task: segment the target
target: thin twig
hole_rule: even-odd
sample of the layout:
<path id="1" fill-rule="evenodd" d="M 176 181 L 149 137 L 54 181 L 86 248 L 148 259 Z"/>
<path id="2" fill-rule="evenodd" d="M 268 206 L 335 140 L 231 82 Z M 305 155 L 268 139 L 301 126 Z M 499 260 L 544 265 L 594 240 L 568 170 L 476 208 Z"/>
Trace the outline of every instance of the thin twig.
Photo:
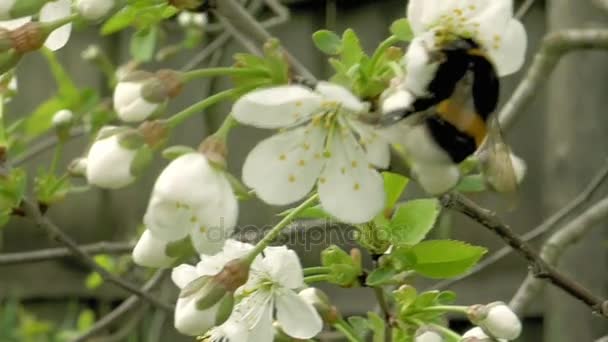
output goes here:
<path id="1" fill-rule="evenodd" d="M 522 236 L 522 239 L 527 242 L 533 240 L 551 230 L 566 218 L 578 210 L 591 199 L 600 187 L 608 178 L 608 158 L 602 168 L 583 191 L 573 200 L 564 207 L 555 213 L 535 228 Z M 463 280 L 468 278 L 488 268 L 504 258 L 514 251 L 510 246 L 505 246 L 497 252 L 486 258 L 470 271 L 466 274 L 459 277 L 439 282 L 431 287 L 432 289 L 439 290 L 444 290 Z"/>
<path id="2" fill-rule="evenodd" d="M 127 320 L 120 329 L 110 335 L 90 338 L 87 342 L 121 342 L 126 340 L 132 332 L 136 329 L 138 325 L 146 315 L 145 315 L 149 307 L 149 304 L 145 303 L 142 306 L 138 307 L 136 311 Z"/>
<path id="3" fill-rule="evenodd" d="M 495 214 L 485 209 L 480 207 L 475 203 L 467 198 L 459 194 L 446 194 L 441 199 L 442 205 L 446 208 L 455 210 L 464 214 L 482 225 L 497 235 L 520 254 L 527 259 L 534 277 L 540 278 L 549 281 L 569 294 L 591 307 L 592 311 L 600 314 L 608 318 L 608 308 L 605 300 L 593 294 L 587 289 L 563 274 L 552 265 L 548 263 L 527 243 L 522 238 L 517 235 L 505 224 L 498 219 Z"/>
<path id="4" fill-rule="evenodd" d="M 54 135 L 48 137 L 44 139 L 27 151 L 27 153 L 10 161 L 12 165 L 17 166 L 24 163 L 46 151 L 56 146 L 58 142 L 58 138 Z M 85 128 L 79 127 L 71 130 L 70 135 L 70 139 L 71 139 L 83 136 L 86 132 Z"/>
<path id="5" fill-rule="evenodd" d="M 577 242 L 593 228 L 598 223 L 608 217 L 608 196 L 600 201 L 553 234 L 545 243 L 540 252 L 540 257 L 545 261 L 547 265 L 557 265 L 559 259 L 567 247 Z M 510 304 L 514 311 L 518 312 L 522 312 L 533 298 L 542 290 L 543 284 L 530 272 L 512 299 Z M 604 302 L 603 306 L 596 307 L 595 311 L 608 315 L 608 302 Z"/>
<path id="6" fill-rule="evenodd" d="M 608 49 L 608 30 L 604 29 L 574 29 L 554 32 L 547 35 L 544 39 L 541 47 L 534 59 L 525 76 L 508 101 L 502 108 L 499 114 L 501 126 L 506 130 L 514 124 L 519 115 L 523 113 L 524 106 L 528 104 L 537 93 L 537 89 L 547 80 L 563 56 L 570 52 L 579 50 L 600 49 Z"/>
<path id="7" fill-rule="evenodd" d="M 535 2 L 535 0 L 526 0 L 518 9 L 515 15 L 516 18 L 521 19 L 525 16 L 534 4 Z"/>
<path id="8" fill-rule="evenodd" d="M 232 27 L 238 31 L 243 35 L 252 39 L 254 43 L 261 47 L 268 39 L 272 38 L 272 35 L 249 13 L 238 3 L 234 0 L 223 0 L 218 2 L 214 12 L 218 17 L 222 17 L 231 23 L 228 28 Z M 314 75 L 298 60 L 286 50 L 284 49 L 285 54 L 293 67 L 297 73 L 306 78 L 311 80 L 315 80 Z"/>
<path id="9" fill-rule="evenodd" d="M 137 295 L 131 295 L 111 312 L 96 322 L 91 328 L 81 335 L 73 340 L 72 342 L 82 342 L 87 341 L 87 339 L 99 333 L 105 329 L 141 302 L 141 297 Z M 148 293 L 161 282 L 164 277 L 168 272 L 168 270 L 158 270 L 153 276 L 139 291 L 143 293 Z"/>
<path id="10" fill-rule="evenodd" d="M 74 256 L 70 249 L 64 247 L 62 248 L 52 248 L 32 251 L 0 254 L 0 266 L 18 264 L 32 263 L 46 261 Z M 91 255 L 102 254 L 119 254 L 130 253 L 135 245 L 131 243 L 121 242 L 100 242 L 92 244 L 79 246 L 79 249 Z"/>
<path id="11" fill-rule="evenodd" d="M 146 292 L 142 291 L 134 285 L 109 272 L 95 261 L 89 254 L 81 249 L 78 244 L 57 226 L 47 217 L 42 215 L 38 206 L 33 203 L 29 200 L 24 200 L 22 204 L 27 216 L 33 220 L 38 226 L 46 231 L 69 249 L 73 255 L 80 258 L 82 262 L 86 264 L 95 271 L 105 280 L 114 284 L 127 291 L 145 299 L 155 306 L 168 311 L 173 311 L 173 306 L 163 302 Z"/>

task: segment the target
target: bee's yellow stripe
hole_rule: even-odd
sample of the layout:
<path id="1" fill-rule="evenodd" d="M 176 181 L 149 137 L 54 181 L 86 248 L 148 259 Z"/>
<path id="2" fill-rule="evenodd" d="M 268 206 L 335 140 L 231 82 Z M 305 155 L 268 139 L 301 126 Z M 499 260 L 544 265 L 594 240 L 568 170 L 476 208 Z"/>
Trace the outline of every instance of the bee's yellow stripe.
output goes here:
<path id="1" fill-rule="evenodd" d="M 486 136 L 487 132 L 486 123 L 480 115 L 473 111 L 468 110 L 460 105 L 453 102 L 448 99 L 440 103 L 437 108 L 437 114 L 444 120 L 448 122 L 462 132 L 474 138 L 474 139 L 478 148 L 482 143 Z"/>

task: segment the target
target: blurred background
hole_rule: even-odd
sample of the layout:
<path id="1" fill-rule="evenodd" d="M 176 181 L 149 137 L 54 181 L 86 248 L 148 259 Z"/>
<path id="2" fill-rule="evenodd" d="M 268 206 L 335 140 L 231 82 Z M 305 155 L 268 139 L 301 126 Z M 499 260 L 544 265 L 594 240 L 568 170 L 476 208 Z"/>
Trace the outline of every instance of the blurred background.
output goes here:
<path id="1" fill-rule="evenodd" d="M 522 185 L 517 208 L 501 216 L 520 234 L 531 230 L 581 192 L 608 157 L 608 52 L 585 52 L 571 53 L 563 59 L 554 73 L 505 136 L 514 151 L 527 162 L 528 172 Z M 81 313 L 85 307 L 98 318 L 129 295 L 108 283 L 92 289 L 90 270 L 76 259 L 65 258 L 54 261 L 15 265 L 0 265 L 0 323 L 17 311 L 21 323 L 33 332 L 72 324 L 75 319 L 88 320 Z M 289 22 L 271 29 L 273 34 L 319 78 L 327 77 L 331 71 L 326 59 L 312 44 L 311 34 L 322 27 L 339 32 L 349 27 L 355 30 L 369 52 L 386 36 L 392 21 L 405 15 L 406 0 L 322 0 L 284 1 L 292 12 Z M 135 185 L 119 191 L 94 190 L 70 196 L 65 202 L 51 208 L 47 215 L 81 244 L 105 241 L 134 241 L 154 180 L 167 161 L 158 158 Z M 587 307 L 554 288 L 548 287 L 527 310 L 524 317 L 524 334 L 518 341 L 585 342 L 608 334 L 607 320 L 594 316 Z M 528 65 L 532 60 L 546 32 L 567 28 L 607 27 L 608 14 L 599 10 L 588 0 L 536 0 L 523 20 L 529 35 Z M 101 89 L 103 95 L 110 95 L 103 76 L 98 69 L 82 60 L 80 54 L 91 44 L 97 44 L 117 63 L 129 59 L 129 32 L 100 38 L 94 27 L 75 31 L 68 47 L 59 52 L 59 60 L 80 87 Z M 608 221 L 594 229 L 564 254 L 558 266 L 600 296 L 608 297 Z M 492 267 L 451 287 L 458 294 L 458 303 L 471 304 L 510 300 L 527 273 L 527 265 L 521 256 L 511 255 Z M 24 59 L 18 68 L 19 94 L 8 107 L 9 121 L 25 116 L 57 90 L 44 58 L 33 53 Z M 125 325 L 145 314 L 142 323 L 127 337 L 107 332 L 113 338 L 100 338 L 95 341 L 188 341 L 193 339 L 181 337 L 172 329 L 172 318 L 142 304 L 118 322 Z M 16 218 L 1 232 L 1 253 L 26 251 L 56 246 L 50 237 L 24 219 Z M 455 214 L 444 213 L 441 228 L 434 231 L 434 236 L 451 237 L 487 247 L 492 252 L 504 246 L 500 240 L 470 220 Z M 217 127 L 230 108 L 223 104 L 193 119 L 172 135 L 170 145 L 179 144 L 194 146 Z M 323 287 L 346 316 L 364 314 L 376 306 L 371 289 L 342 289 Z M 229 170 L 240 176 L 241 164 L 249 150 L 269 132 L 239 126 L 230 137 Z M 227 79 L 191 83 L 176 100 L 172 101 L 168 112 L 173 113 L 207 95 L 229 87 Z M 284 208 L 271 208 L 255 200 L 242 203 L 239 225 L 265 227 L 277 221 L 276 214 Z M 300 251 L 306 265 L 318 264 L 320 251 L 332 243 L 345 243 L 329 233 L 326 238 L 308 237 L 309 244 L 296 241 L 292 247 Z M 237 42 L 230 40 L 214 52 L 213 58 L 221 65 L 231 65 L 233 54 L 244 50 Z M 149 70 L 165 67 L 179 69 L 199 52 L 194 49 L 163 62 L 144 66 Z M 63 166 L 84 153 L 89 142 L 87 138 L 76 138 L 67 145 Z M 25 164 L 33 171 L 50 163 L 52 149 L 28 159 Z M 518 73 L 503 80 L 502 100 L 507 99 L 525 72 L 525 68 Z M 174 301 L 177 291 L 167 278 L 156 293 L 166 301 Z M 150 272 L 127 266 L 125 277 L 139 283 Z M 169 43 L 181 39 L 177 26 L 168 23 L 165 40 Z M 455 317 L 451 323 L 458 330 L 468 329 L 468 323 Z M 268 8 L 262 6 L 256 12 L 260 19 L 274 16 Z M 491 207 L 494 199 L 476 195 L 475 200 Z M 22 337 L 22 341 L 46 341 L 33 333 Z M 406 195 L 413 197 L 421 195 L 412 187 Z M 433 283 L 419 282 L 416 286 L 423 289 Z M 151 328 L 159 330 L 160 335 L 152 338 Z M 220 32 L 205 38 L 210 43 Z M 608 189 L 602 188 L 597 192 L 604 195 Z"/>

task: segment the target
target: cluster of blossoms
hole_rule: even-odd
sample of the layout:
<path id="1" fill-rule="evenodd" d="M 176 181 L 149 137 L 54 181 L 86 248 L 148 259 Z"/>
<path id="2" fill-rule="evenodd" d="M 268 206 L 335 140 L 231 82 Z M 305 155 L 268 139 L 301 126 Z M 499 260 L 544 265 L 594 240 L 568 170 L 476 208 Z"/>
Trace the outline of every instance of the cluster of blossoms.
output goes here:
<path id="1" fill-rule="evenodd" d="M 285 334 L 298 339 L 312 338 L 322 330 L 323 322 L 305 285 L 300 261 L 295 253 L 285 247 L 265 247 L 262 255 L 248 260 L 255 246 L 228 239 L 238 223 L 238 202 L 223 164 L 214 157 L 217 151 L 201 150 L 180 155 L 166 167 L 155 183 L 143 221 L 145 230 L 133 251 L 133 259 L 139 265 L 158 268 L 173 267 L 187 256 L 184 246 L 193 246 L 202 260 L 195 266 L 183 264 L 173 269 L 173 281 L 182 290 L 175 313 L 175 327 L 186 335 L 203 335 L 213 341 L 271 341 L 275 333 L 274 320 Z M 272 205 L 288 205 L 300 201 L 316 190 L 322 209 L 342 222 L 356 224 L 369 222 L 384 209 L 386 197 L 383 180 L 378 170 L 388 168 L 390 161 L 390 143 L 398 142 L 407 150 L 414 175 L 429 193 L 439 193 L 453 187 L 460 177 L 458 167 L 444 157 L 422 128 L 410 125 L 407 120 L 388 129 L 380 129 L 360 120 L 373 106 L 343 86 L 320 81 L 313 89 L 298 85 L 281 85 L 258 89 L 239 98 L 232 107 L 232 117 L 241 124 L 280 131 L 256 145 L 246 158 L 242 172 L 243 182 L 263 201 Z M 418 98 L 428 96 L 427 88 L 438 66 L 429 52 L 442 42 L 440 37 L 455 35 L 474 39 L 491 58 L 500 76 L 512 73 L 521 67 L 527 39 L 522 25 L 513 18 L 512 1 L 466 1 L 410 0 L 407 16 L 416 36 L 403 59 L 403 72 L 382 95 L 379 107 L 384 114 L 408 107 Z M 167 101 L 179 94 L 184 80 L 175 72 L 162 70 L 155 73 L 137 71 L 121 77 L 115 89 L 113 103 L 118 118 L 126 123 L 145 122 L 138 128 L 106 127 L 100 131 L 83 164 L 88 182 L 99 187 L 117 189 L 131 184 L 149 153 L 166 135 L 165 128 L 147 122 L 161 114 Z M 502 302 L 479 307 L 473 320 L 478 326 L 464 335 L 464 341 L 511 340 L 519 335 L 521 326 L 515 315 Z M 96 19 L 105 15 L 115 6 L 105 1 L 103 6 L 82 0 L 76 6 L 87 18 Z M 419 331 L 416 342 L 443 341 L 442 335 L 431 329 Z M 183 13 L 179 19 L 183 26 L 205 25 L 206 19 Z M 525 167 L 518 159 L 513 160 L 521 178 Z M 56 116 L 58 126 L 67 120 L 64 113 Z"/>
<path id="2" fill-rule="evenodd" d="M 253 250 L 254 246 L 228 239 L 225 243 L 222 251 L 212 256 L 201 254 L 201 261 L 195 266 L 183 264 L 173 269 L 172 278 L 175 284 L 182 290 L 175 313 L 175 326 L 181 332 L 190 336 L 203 335 L 213 341 L 272 341 L 275 333 L 274 322 L 275 318 L 283 332 L 294 338 L 307 339 L 315 336 L 322 330 L 323 322 L 312 303 L 306 300 L 306 295 L 298 296 L 297 290 L 305 288 L 300 262 L 295 252 L 284 247 L 266 247 L 262 256 L 258 256 L 251 264 L 250 269 L 245 268 L 235 271 L 246 273 L 245 282 L 237 284 L 235 288 L 228 285 L 231 281 L 222 276 L 230 263 L 245 257 Z M 222 297 L 226 291 L 232 292 L 238 301 L 235 305 L 223 305 L 222 300 L 206 308 L 202 308 L 204 300 L 219 289 Z"/>

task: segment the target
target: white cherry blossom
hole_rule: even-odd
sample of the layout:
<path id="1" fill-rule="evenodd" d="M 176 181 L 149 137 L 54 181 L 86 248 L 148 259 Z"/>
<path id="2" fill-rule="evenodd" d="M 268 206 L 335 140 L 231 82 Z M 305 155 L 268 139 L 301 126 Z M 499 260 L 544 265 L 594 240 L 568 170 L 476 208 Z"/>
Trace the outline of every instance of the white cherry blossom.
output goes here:
<path id="1" fill-rule="evenodd" d="M 108 137 L 103 137 L 95 141 L 89 150 L 86 160 L 86 175 L 88 183 L 102 188 L 115 189 L 121 188 L 130 184 L 135 180 L 135 176 L 131 173 L 131 167 L 136 155 L 136 150 L 132 150 L 120 145 L 119 134 L 115 134 Z M 105 135 L 101 131 L 100 136 Z M 112 129 L 110 126 L 105 129 Z"/>
<path id="2" fill-rule="evenodd" d="M 234 320 L 246 324 L 249 330 L 249 338 L 245 341 L 254 342 L 269 342 L 273 340 L 274 332 L 273 321 L 275 317 L 283 332 L 296 339 L 310 339 L 317 335 L 323 327 L 323 322 L 313 305 L 297 294 L 296 290 L 305 287 L 300 261 L 295 252 L 282 246 L 280 247 L 267 247 L 264 251 L 264 256 L 252 265 L 249 280 L 236 294 L 243 298 L 235 307 L 233 312 Z"/>
<path id="3" fill-rule="evenodd" d="M 407 16 L 415 36 L 417 37 L 412 44 L 416 45 L 432 43 L 442 39 L 449 39 L 455 35 L 464 38 L 472 38 L 490 56 L 500 76 L 510 75 L 520 69 L 524 61 L 527 42 L 527 37 L 524 25 L 513 16 L 513 0 L 456 0 L 452 1 L 438 0 L 412 0 L 408 2 Z"/>
<path id="4" fill-rule="evenodd" d="M 146 227 L 156 239 L 171 242 L 181 240 L 189 236 L 198 253 L 213 254 L 219 251 L 227 237 L 231 235 L 238 219 L 238 203 L 231 186 L 224 173 L 211 165 L 205 156 L 199 153 L 188 153 L 172 161 L 162 172 L 155 183 L 147 210 L 144 217 L 144 223 Z"/>
<path id="5" fill-rule="evenodd" d="M 462 339 L 461 341 L 466 342 L 496 342 L 494 341 L 502 342 L 506 342 L 509 340 L 503 339 L 494 339 L 486 334 L 481 327 L 474 327 L 463 334 Z"/>
<path id="6" fill-rule="evenodd" d="M 317 185 L 321 204 L 326 211 L 342 221 L 350 223 L 361 223 L 371 220 L 383 207 L 385 197 L 382 180 L 375 168 L 388 168 L 390 155 L 389 146 L 370 126 L 357 121 L 357 115 L 368 111 L 368 105 L 362 102 L 348 90 L 340 86 L 326 82 L 320 82 L 314 91 L 299 85 L 278 86 L 254 91 L 240 98 L 233 107 L 233 116 L 241 123 L 267 129 L 283 129 L 276 134 L 260 142 L 247 156 L 243 169 L 243 179 L 246 185 L 254 189 L 258 197 L 267 203 L 275 205 L 287 205 L 302 199 Z"/>
<path id="7" fill-rule="evenodd" d="M 177 330 L 184 334 L 192 336 L 202 335 L 210 331 L 211 336 L 243 337 L 247 335 L 247 330 L 245 326 L 239 323 L 235 319 L 230 319 L 218 327 L 213 329 L 217 321 L 219 306 L 219 302 L 211 307 L 203 310 L 198 309 L 196 304 L 203 294 L 202 291 L 194 291 L 191 295 L 180 296 L 177 302 L 174 319 L 174 324 Z M 225 243 L 221 252 L 211 256 L 207 255 L 201 255 L 201 261 L 195 266 L 183 264 L 173 269 L 172 275 L 172 279 L 176 285 L 181 289 L 191 286 L 205 276 L 214 276 L 220 273 L 225 265 L 230 261 L 246 256 L 253 248 L 252 245 L 228 239 Z M 233 341 L 244 341 L 245 339 L 240 338 Z"/>

